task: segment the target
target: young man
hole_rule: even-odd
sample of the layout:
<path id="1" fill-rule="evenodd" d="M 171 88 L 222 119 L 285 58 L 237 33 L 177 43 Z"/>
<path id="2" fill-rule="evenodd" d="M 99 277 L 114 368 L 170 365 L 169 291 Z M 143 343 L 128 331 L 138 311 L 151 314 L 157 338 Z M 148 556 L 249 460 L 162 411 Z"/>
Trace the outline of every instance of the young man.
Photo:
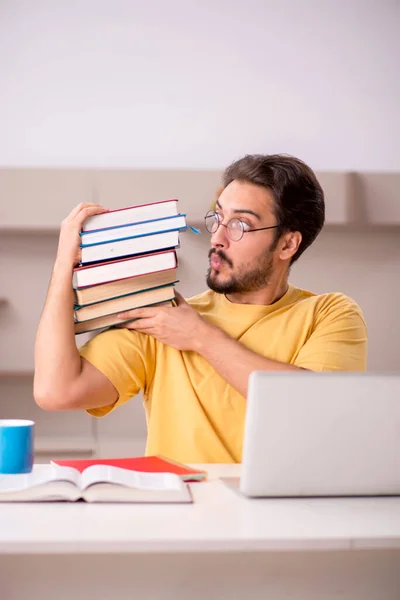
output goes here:
<path id="1" fill-rule="evenodd" d="M 75 343 L 73 317 L 72 270 L 79 260 L 79 232 L 86 217 L 106 210 L 97 205 L 83 204 L 75 208 L 62 224 L 58 251 L 48 295 L 36 338 L 34 395 L 37 403 L 47 410 L 87 409 L 93 416 L 103 416 L 141 391 L 144 395 L 148 427 L 147 454 L 159 454 L 182 462 L 240 462 L 248 378 L 253 370 L 280 371 L 363 371 L 366 366 L 367 334 L 361 311 L 352 300 L 339 293 L 317 295 L 288 284 L 289 267 L 315 239 L 324 224 L 324 194 L 312 170 L 297 158 L 279 155 L 250 155 L 232 164 L 224 173 L 222 190 L 214 210 L 208 213 L 205 220 L 207 230 L 211 233 L 210 265 L 207 277 L 209 290 L 186 301 L 177 294 L 177 307 L 148 307 L 121 314 L 121 318 L 138 317 L 135 321 L 101 333 L 78 351 Z"/>

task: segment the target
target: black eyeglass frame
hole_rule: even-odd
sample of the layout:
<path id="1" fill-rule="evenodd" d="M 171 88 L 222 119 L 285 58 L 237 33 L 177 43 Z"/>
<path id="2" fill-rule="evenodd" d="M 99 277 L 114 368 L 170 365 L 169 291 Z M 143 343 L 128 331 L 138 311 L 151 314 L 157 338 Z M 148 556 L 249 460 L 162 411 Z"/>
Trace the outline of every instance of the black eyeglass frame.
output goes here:
<path id="1" fill-rule="evenodd" d="M 226 224 L 222 223 L 220 215 L 216 211 L 212 211 L 212 210 L 207 212 L 204 218 L 206 230 L 212 234 L 216 233 L 216 232 L 221 225 L 227 228 L 228 237 L 233 241 L 240 241 L 243 237 L 244 233 L 254 232 L 259 231 L 267 230 L 279 227 L 279 224 L 272 226 L 250 229 L 244 229 L 244 223 L 238 218 L 233 218 L 229 220 Z M 229 223 L 236 222 L 240 224 L 239 232 L 241 230 L 241 236 L 237 239 L 232 238 L 230 234 Z M 215 230 L 210 230 L 207 226 L 207 218 L 212 216 L 215 218 L 217 223 Z"/>

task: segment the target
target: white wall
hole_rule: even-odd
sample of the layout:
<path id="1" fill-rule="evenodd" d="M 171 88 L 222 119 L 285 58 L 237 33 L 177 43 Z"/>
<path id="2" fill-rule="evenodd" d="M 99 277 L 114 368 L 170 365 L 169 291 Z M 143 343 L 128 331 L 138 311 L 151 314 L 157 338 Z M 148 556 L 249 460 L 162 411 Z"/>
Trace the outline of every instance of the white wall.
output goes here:
<path id="1" fill-rule="evenodd" d="M 246 152 L 288 152 L 305 159 L 315 170 L 400 170 L 400 88 L 398 75 L 400 3 L 395 0 L 63 0 L 0 0 L 0 166 L 51 166 L 220 168 Z M 317 292 L 343 291 L 356 299 L 365 312 L 370 338 L 369 365 L 370 370 L 400 370 L 400 321 L 398 315 L 400 248 L 400 228 L 368 231 L 326 230 L 293 269 L 292 282 Z M 180 291 L 187 295 L 203 290 L 208 241 L 185 235 L 180 256 L 189 257 L 180 272 Z M 139 440 L 146 434 L 140 403 L 132 402 L 108 418 L 96 423 L 99 440 L 116 435 Z M 37 320 L 54 255 L 56 239 L 52 236 L 31 247 L 30 256 L 41 261 L 35 272 L 34 309 Z M 4 269 L 20 266 L 20 282 L 30 267 L 22 257 L 30 241 L 2 239 Z M 23 298 L 12 302 L 2 313 L 2 332 L 25 319 Z M 23 341 L 18 357 L 26 365 L 31 363 L 34 332 L 32 327 L 16 338 Z M 3 396 L 11 407 L 24 398 L 17 379 L 11 394 L 3 385 Z M 87 426 L 61 415 L 64 436 Z M 50 436 L 59 431 L 58 422 L 44 420 L 39 433 Z M 4 345 L 1 356 L 13 365 L 13 353 Z M 115 450 L 117 454 L 141 453 L 126 445 Z M 23 411 L 28 415 L 32 403 L 28 389 Z M 101 447 L 102 456 L 111 451 Z"/>
<path id="2" fill-rule="evenodd" d="M 287 152 L 300 156 L 318 170 L 400 170 L 400 90 L 397 61 L 400 54 L 399 1 L 393 0 L 224 0 L 0 0 L 0 166 L 26 166 L 220 167 L 246 152 Z"/>

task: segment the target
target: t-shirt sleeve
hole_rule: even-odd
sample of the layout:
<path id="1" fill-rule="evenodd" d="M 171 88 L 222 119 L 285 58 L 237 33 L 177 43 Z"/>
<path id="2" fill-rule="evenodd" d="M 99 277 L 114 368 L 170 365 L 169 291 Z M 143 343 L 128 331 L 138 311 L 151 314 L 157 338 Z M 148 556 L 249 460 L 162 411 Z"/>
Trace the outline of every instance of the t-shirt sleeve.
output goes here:
<path id="1" fill-rule="evenodd" d="M 332 294 L 317 312 L 312 333 L 295 358 L 294 362 L 296 366 L 314 371 L 365 371 L 367 363 L 367 331 L 361 310 L 357 304 L 349 298 L 340 294 Z"/>
<path id="2" fill-rule="evenodd" d="M 153 378 L 155 365 L 155 340 L 148 335 L 126 329 L 111 329 L 97 335 L 79 349 L 80 355 L 106 376 L 115 387 L 119 395 L 118 400 L 111 405 L 87 410 L 89 414 L 98 417 L 104 416 L 118 406 L 126 402 L 140 391 L 146 392 Z"/>

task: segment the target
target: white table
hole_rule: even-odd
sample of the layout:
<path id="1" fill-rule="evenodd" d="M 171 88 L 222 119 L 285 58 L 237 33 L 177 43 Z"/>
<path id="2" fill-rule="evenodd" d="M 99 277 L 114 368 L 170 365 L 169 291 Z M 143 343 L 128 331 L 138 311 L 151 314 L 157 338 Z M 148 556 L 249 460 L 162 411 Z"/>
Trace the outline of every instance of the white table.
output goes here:
<path id="1" fill-rule="evenodd" d="M 115 600 L 130 598 L 162 599 L 239 598 L 322 600 L 400 600 L 400 498 L 338 499 L 247 500 L 226 487 L 217 477 L 241 474 L 239 465 L 200 465 L 209 472 L 209 481 L 191 485 L 195 501 L 194 505 L 109 505 L 76 503 L 0 504 L 0 597 L 4 600 L 36 599 Z"/>

